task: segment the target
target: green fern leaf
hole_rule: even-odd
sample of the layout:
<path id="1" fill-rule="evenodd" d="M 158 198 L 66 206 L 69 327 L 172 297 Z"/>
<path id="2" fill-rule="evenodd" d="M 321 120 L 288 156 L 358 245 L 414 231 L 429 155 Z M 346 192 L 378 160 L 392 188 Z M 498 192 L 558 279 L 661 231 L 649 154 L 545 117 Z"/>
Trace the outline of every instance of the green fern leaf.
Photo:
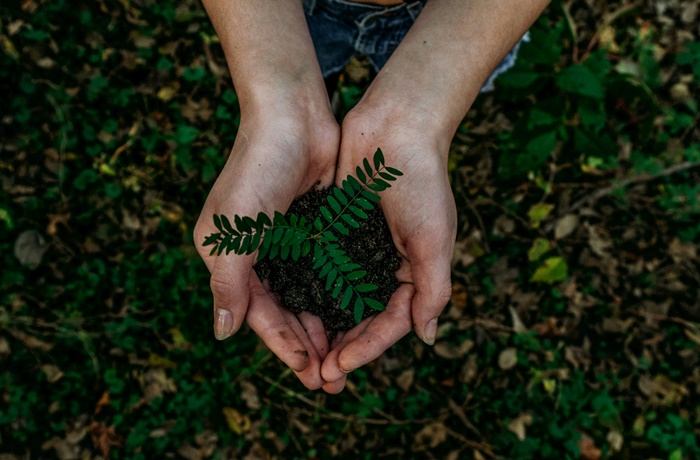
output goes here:
<path id="1" fill-rule="evenodd" d="M 345 207 L 348 203 L 348 199 L 343 190 L 337 187 L 333 187 L 333 193 L 336 199 Z"/>
<path id="2" fill-rule="evenodd" d="M 373 175 L 373 171 L 367 158 L 365 158 L 364 157 L 363 162 L 364 169 L 368 177 L 370 177 Z"/>
<path id="3" fill-rule="evenodd" d="M 374 155 L 373 160 L 375 167 L 376 170 L 379 170 L 381 166 L 384 166 L 385 161 L 383 153 L 380 148 L 378 148 Z"/>
<path id="4" fill-rule="evenodd" d="M 240 235 L 235 237 L 234 237 L 227 247 L 227 254 L 232 251 L 237 254 L 239 253 L 239 250 L 242 237 Z"/>
<path id="5" fill-rule="evenodd" d="M 246 253 L 248 249 L 250 246 L 251 240 L 251 236 L 250 234 L 246 234 L 243 238 L 239 250 L 239 254 Z"/>
<path id="6" fill-rule="evenodd" d="M 261 239 L 261 232 L 256 232 L 253 236 L 252 238 L 250 247 L 248 251 L 251 253 L 258 249 Z"/>
<path id="7" fill-rule="evenodd" d="M 304 257 L 308 256 L 311 251 L 311 243 L 309 240 L 305 240 L 302 245 L 302 257 Z"/>
<path id="8" fill-rule="evenodd" d="M 330 223 L 334 222 L 333 221 L 333 219 L 332 215 L 329 210 L 325 206 L 321 206 L 320 209 L 321 213 L 326 220 Z"/>
<path id="9" fill-rule="evenodd" d="M 384 311 L 386 308 L 383 304 L 371 298 L 364 298 L 364 302 L 369 306 L 375 310 L 382 311 Z"/>
<path id="10" fill-rule="evenodd" d="M 280 249 L 280 258 L 283 260 L 287 260 L 290 254 L 290 246 L 282 246 Z"/>
<path id="11" fill-rule="evenodd" d="M 224 230 L 222 227 L 221 220 L 219 216 L 215 214 L 214 214 L 213 218 L 215 227 L 221 232 L 224 232 Z"/>
<path id="12" fill-rule="evenodd" d="M 366 199 L 362 197 L 357 197 L 356 199 L 355 197 L 355 202 L 360 205 L 360 207 L 364 208 L 366 210 L 370 211 L 374 209 L 374 206 Z"/>
<path id="13" fill-rule="evenodd" d="M 366 274 L 366 272 L 362 270 L 357 270 L 345 276 L 346 279 L 350 281 L 354 281 L 363 278 Z"/>
<path id="14" fill-rule="evenodd" d="M 250 233 L 251 229 L 247 226 L 239 215 L 234 215 L 234 222 L 237 230 L 241 233 Z"/>
<path id="15" fill-rule="evenodd" d="M 329 260 L 323 267 L 319 273 L 318 277 L 320 278 L 324 278 L 330 271 L 333 267 L 333 265 Z"/>
<path id="16" fill-rule="evenodd" d="M 332 269 L 328 274 L 326 277 L 326 281 L 325 288 L 326 291 L 330 290 L 334 280 L 336 279 L 338 273 L 336 269 Z"/>
<path id="17" fill-rule="evenodd" d="M 257 260 L 259 261 L 265 258 L 265 256 L 269 253 L 270 247 L 269 245 L 265 246 L 266 245 L 262 245 L 259 250 L 256 259 Z"/>
<path id="18" fill-rule="evenodd" d="M 301 254 L 301 246 L 299 242 L 295 242 L 292 246 L 292 258 L 295 262 L 296 261 L 298 260 Z"/>
<path id="19" fill-rule="evenodd" d="M 356 168 L 356 175 L 358 180 L 364 184 L 368 183 L 367 182 L 367 178 L 359 165 Z"/>
<path id="20" fill-rule="evenodd" d="M 373 183 L 372 184 L 368 184 L 367 187 L 371 190 L 377 192 L 381 192 L 385 190 L 387 188 L 382 185 Z"/>
<path id="21" fill-rule="evenodd" d="M 229 233 L 234 234 L 238 234 L 238 232 L 237 232 L 233 229 L 229 220 L 225 215 L 221 215 L 220 218 L 221 218 L 221 222 L 225 230 Z"/>
<path id="22" fill-rule="evenodd" d="M 273 229 L 273 236 L 272 243 L 276 245 L 277 244 L 278 244 L 284 235 L 285 229 L 283 228 L 278 227 Z"/>
<path id="23" fill-rule="evenodd" d="M 378 286 L 374 284 L 361 284 L 357 286 L 356 285 L 355 289 L 357 292 L 364 293 L 373 291 L 378 289 Z"/>
<path id="24" fill-rule="evenodd" d="M 333 290 L 331 295 L 334 299 L 338 297 L 343 286 L 343 278 L 339 276 L 336 280 L 336 283 Z"/>
<path id="25" fill-rule="evenodd" d="M 358 296 L 356 300 L 355 299 L 354 310 L 354 317 L 356 324 L 360 324 L 364 311 L 364 306 L 365 306 L 364 302 L 362 298 Z"/>
<path id="26" fill-rule="evenodd" d="M 373 179 L 374 183 L 383 187 L 386 189 L 386 188 L 390 188 L 391 186 L 390 184 L 382 179 L 378 178 L 374 178 L 376 179 Z"/>
<path id="27" fill-rule="evenodd" d="M 403 174 L 401 171 L 392 167 L 387 166 L 385 168 L 387 172 L 395 176 L 402 176 Z"/>
<path id="28" fill-rule="evenodd" d="M 353 190 L 354 191 L 348 194 L 352 196 L 354 192 L 359 191 L 362 189 L 362 185 L 360 184 L 356 178 L 351 175 L 348 175 L 347 178 L 348 183 L 350 184 Z"/>
<path id="29" fill-rule="evenodd" d="M 273 244 L 270 249 L 269 254 L 268 256 L 270 260 L 272 260 L 277 257 L 279 252 L 280 246 L 275 244 Z"/>
<path id="30" fill-rule="evenodd" d="M 231 241 L 232 236 L 230 234 L 225 236 L 220 244 L 220 246 L 226 249 L 226 254 L 228 255 L 230 251 L 228 250 L 228 246 Z M 219 251 L 219 254 L 221 254 L 221 251 Z"/>
<path id="31" fill-rule="evenodd" d="M 203 246 L 207 246 L 216 243 L 219 239 L 221 235 L 220 233 L 212 233 L 212 234 L 206 237 Z"/>
<path id="32" fill-rule="evenodd" d="M 288 226 L 286 219 L 283 214 L 278 211 L 275 211 L 273 219 L 273 225 L 276 226 Z"/>
<path id="33" fill-rule="evenodd" d="M 330 196 L 327 196 L 327 200 L 330 206 L 336 214 L 340 214 L 341 212 L 341 206 L 339 202 L 332 196 L 328 195 Z"/>
<path id="34" fill-rule="evenodd" d="M 345 310 L 349 304 L 352 299 L 353 293 L 353 291 L 352 286 L 348 286 L 344 292 L 340 307 L 341 310 Z"/>
<path id="35" fill-rule="evenodd" d="M 350 211 L 358 217 L 362 219 L 367 219 L 368 215 L 361 209 L 355 206 L 350 205 L 352 206 L 349 206 Z"/>
<path id="36" fill-rule="evenodd" d="M 343 272 L 349 272 L 360 268 L 362 267 L 358 264 L 354 263 L 347 263 L 343 264 L 339 264 L 339 270 Z"/>
<path id="37" fill-rule="evenodd" d="M 313 270 L 317 270 L 326 263 L 328 259 L 326 255 L 324 254 L 323 254 L 318 257 L 315 257 L 314 261 Z"/>
<path id="38" fill-rule="evenodd" d="M 218 250 L 219 246 L 217 243 L 212 249 L 209 254 L 209 256 L 210 256 L 214 255 Z"/>
<path id="39" fill-rule="evenodd" d="M 359 223 L 353 218 L 348 214 L 342 214 L 341 217 L 346 223 L 356 229 L 360 227 Z"/>
<path id="40" fill-rule="evenodd" d="M 337 242 L 338 238 L 331 232 L 327 231 L 325 231 L 322 236 L 321 241 L 326 242 Z"/>
<path id="41" fill-rule="evenodd" d="M 379 176 L 388 181 L 395 181 L 396 179 L 394 176 L 386 172 L 378 172 Z M 388 185 L 389 187 L 391 186 L 389 185 Z"/>
<path id="42" fill-rule="evenodd" d="M 339 222 L 335 222 L 333 225 L 333 226 L 336 230 L 342 234 L 347 236 L 349 235 L 349 231 L 343 224 Z"/>
<path id="43" fill-rule="evenodd" d="M 294 237 L 295 235 L 295 230 L 292 228 L 287 228 L 284 233 L 284 235 L 280 243 L 283 246 L 287 246 Z"/>
<path id="44" fill-rule="evenodd" d="M 259 212 L 257 216 L 257 221 L 258 225 L 263 226 L 269 227 L 272 226 L 272 223 L 269 217 L 269 216 L 262 212 Z"/>
<path id="45" fill-rule="evenodd" d="M 372 192 L 368 190 L 362 190 L 361 193 L 363 197 L 370 201 L 377 202 L 381 200 L 381 199 L 377 194 Z"/>

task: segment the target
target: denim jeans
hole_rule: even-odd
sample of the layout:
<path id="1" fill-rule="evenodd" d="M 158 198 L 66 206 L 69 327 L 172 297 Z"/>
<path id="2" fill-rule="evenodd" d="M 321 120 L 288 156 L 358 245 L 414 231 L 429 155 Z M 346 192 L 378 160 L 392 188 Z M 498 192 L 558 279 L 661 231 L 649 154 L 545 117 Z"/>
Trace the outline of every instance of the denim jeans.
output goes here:
<path id="1" fill-rule="evenodd" d="M 420 13 L 427 0 L 416 0 L 392 6 L 381 6 L 364 3 L 356 3 L 344 0 L 302 0 L 309 29 L 324 78 L 340 72 L 357 52 L 364 54 L 377 72 L 382 68 L 408 31 Z M 482 88 L 482 92 L 493 90 L 493 80 L 514 65 L 520 44 L 528 40 L 527 33 L 497 67 Z"/>

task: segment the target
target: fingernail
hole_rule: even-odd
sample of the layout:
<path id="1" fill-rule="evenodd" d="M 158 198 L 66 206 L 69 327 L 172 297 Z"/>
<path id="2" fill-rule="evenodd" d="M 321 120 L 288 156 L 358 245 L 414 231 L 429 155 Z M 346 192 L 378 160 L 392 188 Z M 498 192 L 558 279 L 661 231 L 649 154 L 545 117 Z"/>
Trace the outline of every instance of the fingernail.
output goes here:
<path id="1" fill-rule="evenodd" d="M 426 344 L 431 346 L 435 343 L 437 328 L 438 319 L 435 318 L 428 322 L 424 330 L 423 340 Z"/>
<path id="2" fill-rule="evenodd" d="M 215 338 L 218 340 L 224 340 L 232 335 L 233 323 L 233 317 L 229 311 L 221 308 L 215 308 L 215 321 L 214 328 Z"/>

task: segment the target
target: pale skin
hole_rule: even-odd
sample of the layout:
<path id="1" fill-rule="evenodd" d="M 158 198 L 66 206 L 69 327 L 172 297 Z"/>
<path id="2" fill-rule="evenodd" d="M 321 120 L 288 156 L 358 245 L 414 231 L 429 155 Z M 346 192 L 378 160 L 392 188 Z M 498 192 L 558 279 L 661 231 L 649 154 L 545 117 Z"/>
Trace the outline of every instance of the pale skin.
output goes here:
<path id="1" fill-rule="evenodd" d="M 450 266 L 456 231 L 456 209 L 447 174 L 447 157 L 452 136 L 490 73 L 547 6 L 547 0 L 429 0 L 414 25 L 356 107 L 347 116 L 340 128 L 334 120 L 300 0 L 258 0 L 254 2 L 203 0 L 222 44 L 241 106 L 241 126 L 228 161 L 207 198 L 193 237 L 211 274 L 211 285 L 214 298 L 214 327 L 217 338 L 224 339 L 236 333 L 245 321 L 277 356 L 294 371 L 305 387 L 335 393 L 343 390 L 348 373 L 377 358 L 412 329 L 426 344 L 434 344 L 438 318 L 451 296 Z M 397 275 L 401 284 L 384 311 L 329 342 L 320 319 L 307 314 L 296 316 L 280 306 L 252 269 L 254 256 L 210 257 L 200 243 L 214 230 L 212 214 L 255 215 L 259 212 L 286 211 L 292 200 L 320 181 L 323 187 L 339 181 L 366 157 L 370 158 L 378 146 L 383 150 L 387 163 L 403 171 L 405 176 L 382 195 L 381 205 L 397 248 L 404 261 Z"/>

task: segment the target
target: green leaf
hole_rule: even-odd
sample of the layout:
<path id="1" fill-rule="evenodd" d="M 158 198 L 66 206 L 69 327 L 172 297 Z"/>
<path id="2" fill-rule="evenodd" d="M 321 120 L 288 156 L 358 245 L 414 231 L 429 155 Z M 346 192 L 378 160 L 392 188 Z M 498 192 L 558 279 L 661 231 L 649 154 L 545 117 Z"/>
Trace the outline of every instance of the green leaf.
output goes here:
<path id="1" fill-rule="evenodd" d="M 361 209 L 355 206 L 350 205 L 352 206 L 349 206 L 350 211 L 358 217 L 362 219 L 367 219 L 368 215 Z"/>
<path id="2" fill-rule="evenodd" d="M 378 287 L 378 286 L 374 284 L 361 284 L 357 286 L 356 285 L 355 289 L 357 292 L 364 293 L 373 291 L 379 288 Z"/>
<path id="3" fill-rule="evenodd" d="M 344 292 L 340 307 L 341 310 L 345 310 L 349 304 L 352 298 L 353 293 L 352 286 L 348 286 Z"/>
<path id="4" fill-rule="evenodd" d="M 380 185 L 385 188 L 390 188 L 391 186 L 390 184 L 383 180 L 378 178 L 374 178 L 376 179 L 373 179 L 374 183 Z"/>
<path id="5" fill-rule="evenodd" d="M 292 245 L 292 257 L 294 261 L 298 260 L 301 254 L 301 246 L 298 242 Z"/>
<path id="6" fill-rule="evenodd" d="M 226 231 L 232 234 L 238 234 L 238 232 L 237 232 L 233 229 L 229 220 L 225 215 L 221 215 L 221 222 L 223 226 Z"/>
<path id="7" fill-rule="evenodd" d="M 330 231 L 326 231 L 323 233 L 323 237 L 324 241 L 329 242 L 337 242 L 338 240 L 336 236 L 331 232 Z"/>
<path id="8" fill-rule="evenodd" d="M 349 215 L 347 214 L 342 214 L 341 217 L 346 223 L 354 228 L 359 228 L 359 223 Z"/>
<path id="9" fill-rule="evenodd" d="M 205 239 L 202 245 L 207 246 L 212 244 L 216 242 L 221 237 L 221 233 L 213 233 L 208 236 Z"/>
<path id="10" fill-rule="evenodd" d="M 579 64 L 570 66 L 562 70 L 555 78 L 556 84 L 563 90 L 570 93 L 578 94 L 598 99 L 604 98 L 604 90 L 601 78 L 593 72 L 587 66 Z"/>
<path id="11" fill-rule="evenodd" d="M 361 185 L 356 178 L 350 175 L 347 177 L 348 183 L 352 186 L 353 190 L 353 193 L 348 194 L 353 196 L 354 192 L 358 191 L 362 189 Z"/>
<path id="12" fill-rule="evenodd" d="M 280 243 L 283 247 L 284 246 L 288 245 L 295 235 L 295 232 L 293 228 L 287 228 L 285 231 L 284 236 L 281 241 Z"/>
<path id="13" fill-rule="evenodd" d="M 278 245 L 272 245 L 269 252 L 269 259 L 272 260 L 276 257 L 277 257 L 279 250 L 280 246 Z"/>
<path id="14" fill-rule="evenodd" d="M 529 217 L 533 228 L 539 228 L 541 222 L 548 217 L 551 212 L 554 208 L 554 205 L 545 203 L 538 203 L 533 205 L 528 212 Z"/>
<path id="15" fill-rule="evenodd" d="M 333 225 L 334 228 L 339 232 L 344 235 L 349 235 L 349 230 L 340 222 L 335 222 Z"/>
<path id="16" fill-rule="evenodd" d="M 214 213 L 213 218 L 215 226 L 220 232 L 224 232 L 224 230 L 222 227 L 222 225 L 220 217 Z"/>
<path id="17" fill-rule="evenodd" d="M 280 249 L 280 256 L 282 260 L 287 260 L 290 254 L 290 250 L 291 246 L 282 246 Z"/>
<path id="18" fill-rule="evenodd" d="M 261 238 L 261 234 L 260 232 L 256 232 L 253 236 L 251 242 L 250 249 L 249 247 L 248 253 L 251 253 L 257 249 L 258 249 L 260 242 Z"/>
<path id="19" fill-rule="evenodd" d="M 322 231 L 323 229 L 323 224 L 320 218 L 318 216 L 314 221 L 313 225 L 316 229 L 318 231 Z"/>
<path id="20" fill-rule="evenodd" d="M 272 242 L 275 245 L 279 243 L 283 236 L 286 229 L 279 227 L 273 229 L 273 233 Z"/>
<path id="21" fill-rule="evenodd" d="M 329 210 L 325 206 L 321 206 L 320 209 L 321 213 L 326 220 L 330 223 L 334 222 L 333 221 L 333 217 Z"/>
<path id="22" fill-rule="evenodd" d="M 257 222 L 250 217 L 248 216 L 243 216 L 243 218 L 242 219 L 249 231 L 252 231 L 252 229 L 257 229 Z"/>
<path id="23" fill-rule="evenodd" d="M 335 269 L 332 269 L 328 274 L 326 278 L 325 290 L 327 291 L 331 289 L 333 282 L 336 278 L 338 273 Z"/>
<path id="24" fill-rule="evenodd" d="M 354 317 L 356 324 L 360 323 L 364 312 L 364 308 L 365 304 L 362 298 L 358 296 L 355 301 L 354 308 Z"/>
<path id="25" fill-rule="evenodd" d="M 551 284 L 555 282 L 562 281 L 566 279 L 568 275 L 568 267 L 566 261 L 561 257 L 552 257 L 545 260 L 543 266 L 539 267 L 532 276 L 531 281 L 536 282 L 543 282 Z"/>
<path id="26" fill-rule="evenodd" d="M 386 308 L 383 304 L 371 298 L 364 298 L 365 303 L 372 308 L 379 311 L 384 311 Z"/>
<path id="27" fill-rule="evenodd" d="M 361 270 L 357 270 L 345 276 L 347 280 L 352 281 L 357 280 L 363 278 L 366 274 L 366 272 Z"/>
<path id="28" fill-rule="evenodd" d="M 374 208 L 372 204 L 367 200 L 366 199 L 361 197 L 356 197 L 355 202 L 361 206 L 363 208 L 367 210 L 373 210 Z"/>
<path id="29" fill-rule="evenodd" d="M 395 181 L 396 179 L 395 177 L 388 173 L 384 172 L 378 172 L 379 176 L 388 181 Z M 390 187 L 389 183 L 388 185 L 387 183 L 387 187 Z"/>
<path id="30" fill-rule="evenodd" d="M 385 190 L 387 188 L 379 184 L 377 184 L 371 183 L 373 184 L 368 184 L 367 187 L 371 190 L 377 192 L 381 192 Z"/>
<path id="31" fill-rule="evenodd" d="M 550 245 L 549 240 L 542 238 L 537 238 L 528 252 L 528 259 L 531 261 L 535 261 L 541 258 L 545 253 L 549 251 Z"/>
<path id="32" fill-rule="evenodd" d="M 337 187 L 333 187 L 333 193 L 337 200 L 344 206 L 348 204 L 348 199 L 342 189 L 341 189 Z"/>
<path id="33" fill-rule="evenodd" d="M 377 202 L 381 200 L 381 199 L 377 194 L 372 192 L 368 190 L 362 190 L 361 194 L 367 199 L 370 201 Z"/>
<path id="34" fill-rule="evenodd" d="M 215 254 L 218 250 L 219 249 L 219 245 L 215 245 L 214 247 L 213 245 L 211 252 L 210 250 L 209 256 L 211 256 Z"/>
<path id="35" fill-rule="evenodd" d="M 302 245 L 302 257 L 304 257 L 308 256 L 311 251 L 311 243 L 309 240 L 305 240 Z"/>
<path id="36" fill-rule="evenodd" d="M 226 249 L 226 253 L 227 255 L 231 252 L 230 251 L 228 248 L 228 246 L 231 241 L 231 235 L 226 235 L 220 244 L 221 247 Z M 221 253 L 221 251 L 219 251 L 218 254 L 219 256 Z"/>
<path id="37" fill-rule="evenodd" d="M 326 263 L 328 259 L 326 255 L 325 254 L 321 254 L 320 256 L 314 258 L 314 262 L 313 269 L 317 270 Z"/>
<path id="38" fill-rule="evenodd" d="M 331 262 L 327 262 L 323 267 L 320 272 L 318 277 L 320 278 L 324 278 L 330 271 L 333 267 L 333 265 Z"/>
<path id="39" fill-rule="evenodd" d="M 371 177 L 373 172 L 373 171 L 367 158 L 365 158 L 364 157 L 363 162 L 364 169 L 368 177 Z"/>
<path id="40" fill-rule="evenodd" d="M 240 246 L 242 239 L 243 238 L 239 235 L 235 237 L 234 237 L 229 245 L 231 249 L 230 250 L 237 254 L 240 254 Z"/>
<path id="41" fill-rule="evenodd" d="M 378 148 L 374 155 L 373 160 L 375 170 L 379 170 L 380 166 L 384 165 L 385 160 L 384 159 L 383 153 L 380 148 Z"/>
<path id="42" fill-rule="evenodd" d="M 343 272 L 347 272 L 355 270 L 362 267 L 359 264 L 355 263 L 347 263 L 343 264 L 338 264 L 339 266 L 339 270 Z"/>
<path id="43" fill-rule="evenodd" d="M 402 176 L 403 174 L 400 170 L 387 166 L 385 168 L 388 173 L 390 173 L 395 176 Z"/>
<path id="44" fill-rule="evenodd" d="M 286 219 L 283 214 L 278 211 L 275 211 L 273 219 L 273 224 L 276 226 L 287 226 L 287 222 Z"/>
<path id="45" fill-rule="evenodd" d="M 239 251 L 239 253 L 246 253 L 246 252 L 250 246 L 251 240 L 251 234 L 247 234 L 243 237 L 242 242 Z"/>
<path id="46" fill-rule="evenodd" d="M 338 297 L 343 286 L 343 278 L 339 276 L 336 280 L 336 283 L 331 295 L 334 299 Z"/>
<path id="47" fill-rule="evenodd" d="M 256 260 L 259 261 L 265 258 L 265 257 L 268 253 L 270 248 L 270 246 L 266 246 L 262 245 L 257 254 Z"/>
<path id="48" fill-rule="evenodd" d="M 251 228 L 239 215 L 235 215 L 234 218 L 234 222 L 238 231 L 242 233 L 249 233 L 251 232 Z"/>
<path id="49" fill-rule="evenodd" d="M 356 169 L 356 175 L 360 182 L 361 182 L 364 184 L 368 183 L 366 181 L 367 179 L 365 175 L 360 166 L 357 166 Z"/>
<path id="50" fill-rule="evenodd" d="M 330 206 L 336 214 L 340 214 L 341 212 L 341 206 L 339 202 L 332 196 L 328 195 L 330 196 L 327 196 L 327 200 Z"/>

